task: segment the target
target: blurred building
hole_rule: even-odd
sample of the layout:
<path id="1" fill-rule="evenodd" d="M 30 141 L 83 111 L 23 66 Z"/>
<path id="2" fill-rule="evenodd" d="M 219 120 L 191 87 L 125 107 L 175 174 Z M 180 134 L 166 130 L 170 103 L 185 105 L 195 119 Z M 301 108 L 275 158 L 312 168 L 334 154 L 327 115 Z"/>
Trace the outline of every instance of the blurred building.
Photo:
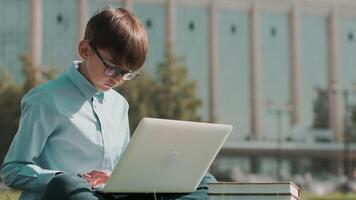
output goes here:
<path id="1" fill-rule="evenodd" d="M 230 138 L 214 164 L 214 170 L 221 173 L 230 172 L 237 166 L 245 173 L 254 173 L 279 176 L 283 173 L 292 174 L 311 172 L 316 174 L 329 173 L 339 174 L 354 169 L 356 162 L 356 146 L 345 141 L 345 135 L 351 135 L 353 131 L 347 130 L 349 111 L 344 105 L 356 105 L 356 13 L 356 2 L 352 0 L 60 0 L 0 0 L 0 66 L 12 72 L 17 80 L 21 81 L 21 63 L 18 56 L 28 52 L 36 64 L 46 66 L 54 66 L 61 70 L 65 70 L 73 59 L 77 59 L 76 44 L 82 36 L 86 20 L 98 9 L 109 4 L 115 7 L 125 7 L 131 10 L 141 18 L 148 32 L 150 44 L 149 56 L 145 68 L 151 73 L 155 73 L 155 66 L 163 60 L 165 51 L 173 51 L 177 56 L 184 57 L 191 79 L 196 79 L 198 86 L 198 94 L 204 103 L 200 111 L 204 121 L 232 124 L 235 128 Z"/>

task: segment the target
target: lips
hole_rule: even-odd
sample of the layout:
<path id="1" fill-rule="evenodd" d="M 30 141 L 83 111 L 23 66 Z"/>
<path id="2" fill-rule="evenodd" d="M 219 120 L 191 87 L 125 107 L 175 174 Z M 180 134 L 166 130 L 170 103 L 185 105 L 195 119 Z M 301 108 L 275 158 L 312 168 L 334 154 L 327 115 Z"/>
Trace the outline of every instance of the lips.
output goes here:
<path id="1" fill-rule="evenodd" d="M 107 82 L 103 85 L 105 85 L 112 88 L 118 85 L 116 84 L 118 83 L 111 81 Z"/>
<path id="2" fill-rule="evenodd" d="M 109 87 L 112 88 L 116 85 L 108 84 L 110 83 L 105 83 L 104 85 Z"/>

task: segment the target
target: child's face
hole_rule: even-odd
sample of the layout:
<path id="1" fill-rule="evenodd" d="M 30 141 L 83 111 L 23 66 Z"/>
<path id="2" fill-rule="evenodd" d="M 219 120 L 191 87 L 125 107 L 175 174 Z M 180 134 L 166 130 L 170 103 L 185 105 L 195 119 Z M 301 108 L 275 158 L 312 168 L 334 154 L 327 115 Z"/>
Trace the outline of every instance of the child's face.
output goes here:
<path id="1" fill-rule="evenodd" d="M 115 66 L 115 65 L 112 58 L 108 52 L 104 50 L 91 47 L 90 55 L 86 61 L 87 75 L 89 80 L 98 90 L 105 91 L 122 84 L 124 81 L 120 75 L 112 76 L 106 72 L 109 70 L 107 69 L 108 65 L 111 66 Z"/>

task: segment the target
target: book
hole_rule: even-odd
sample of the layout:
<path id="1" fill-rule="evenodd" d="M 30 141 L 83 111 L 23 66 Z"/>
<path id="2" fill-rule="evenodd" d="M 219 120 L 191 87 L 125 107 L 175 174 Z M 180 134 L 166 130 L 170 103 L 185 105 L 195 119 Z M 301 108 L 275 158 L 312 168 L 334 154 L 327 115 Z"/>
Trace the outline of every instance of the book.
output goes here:
<path id="1" fill-rule="evenodd" d="M 296 185 L 291 182 L 286 182 L 264 183 L 248 183 L 226 182 L 219 182 L 217 183 L 210 183 L 208 187 L 208 194 L 210 200 L 230 200 L 234 199 L 243 200 L 298 200 L 300 199 L 300 189 Z"/>

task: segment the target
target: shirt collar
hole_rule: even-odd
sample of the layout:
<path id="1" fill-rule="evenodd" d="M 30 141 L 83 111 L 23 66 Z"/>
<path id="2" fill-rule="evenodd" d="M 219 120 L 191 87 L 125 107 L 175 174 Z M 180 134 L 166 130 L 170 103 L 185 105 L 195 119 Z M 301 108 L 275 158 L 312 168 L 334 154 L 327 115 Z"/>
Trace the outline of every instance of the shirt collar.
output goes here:
<path id="1" fill-rule="evenodd" d="M 94 96 L 101 102 L 102 102 L 104 97 L 104 93 L 103 92 L 98 90 L 82 75 L 78 69 L 78 64 L 82 62 L 80 61 L 73 61 L 72 65 L 69 68 L 66 73 L 81 93 L 87 100 L 92 100 L 90 99 Z"/>

